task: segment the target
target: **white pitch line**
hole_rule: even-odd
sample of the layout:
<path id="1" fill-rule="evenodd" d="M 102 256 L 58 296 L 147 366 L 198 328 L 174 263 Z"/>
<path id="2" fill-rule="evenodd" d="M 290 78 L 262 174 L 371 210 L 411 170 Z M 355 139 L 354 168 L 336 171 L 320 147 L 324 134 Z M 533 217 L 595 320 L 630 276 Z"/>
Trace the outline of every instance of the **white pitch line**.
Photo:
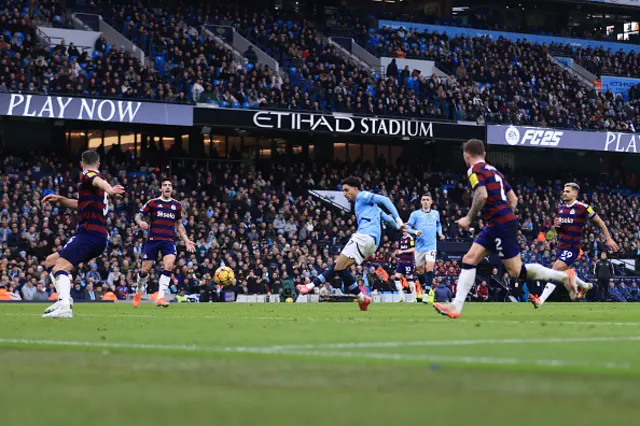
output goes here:
<path id="1" fill-rule="evenodd" d="M 267 316 L 245 316 L 223 315 L 177 315 L 131 314 L 124 313 L 120 314 L 75 314 L 76 318 L 88 317 L 107 318 L 128 318 L 181 319 L 223 319 L 246 320 L 271 321 L 320 321 L 343 322 L 351 322 L 358 321 L 369 322 L 375 319 L 382 320 L 386 322 L 410 322 L 431 323 L 443 323 L 456 322 L 446 318 L 422 318 L 418 317 L 404 318 L 382 318 L 368 317 L 362 318 L 348 317 L 289 317 Z M 554 321 L 547 318 L 542 318 L 538 321 L 498 320 L 488 320 L 468 318 L 463 318 L 469 322 L 474 322 L 492 324 L 510 324 L 517 325 L 534 324 L 538 325 L 544 323 L 550 326 L 554 325 L 595 326 L 619 326 L 640 327 L 640 322 L 581 321 Z M 43 314 L 35 313 L 29 313 L 19 312 L 15 313 L 7 312 L 0 312 L 1 316 L 12 316 L 41 317 Z"/>
<path id="2" fill-rule="evenodd" d="M 415 341 L 375 342 L 362 342 L 319 344 L 283 345 L 277 345 L 269 346 L 269 348 L 286 351 L 291 350 L 339 349 L 385 348 L 414 347 L 431 347 L 456 346 L 518 344 L 556 344 L 579 343 L 613 342 L 636 341 L 640 341 L 640 336 L 625 336 L 621 337 L 587 337 L 565 338 L 536 338 L 524 339 L 520 338 L 504 339 L 451 340 Z"/>
<path id="3" fill-rule="evenodd" d="M 356 352 L 305 350 L 284 350 L 273 347 L 211 347 L 191 345 L 168 345 L 101 342 L 45 340 L 0 338 L 0 343 L 11 344 L 51 346 L 62 346 L 109 349 L 127 349 L 164 350 L 180 352 L 192 352 L 197 351 L 217 353 L 228 353 L 232 352 L 241 353 L 290 355 L 304 357 L 346 358 L 369 359 L 397 361 L 437 362 L 459 364 L 512 365 L 525 365 L 555 367 L 592 367 L 612 369 L 630 369 L 632 364 L 611 362 L 603 363 L 591 363 L 586 361 L 545 359 L 541 360 L 518 358 L 481 357 L 467 356 L 412 355 L 407 354 Z"/>

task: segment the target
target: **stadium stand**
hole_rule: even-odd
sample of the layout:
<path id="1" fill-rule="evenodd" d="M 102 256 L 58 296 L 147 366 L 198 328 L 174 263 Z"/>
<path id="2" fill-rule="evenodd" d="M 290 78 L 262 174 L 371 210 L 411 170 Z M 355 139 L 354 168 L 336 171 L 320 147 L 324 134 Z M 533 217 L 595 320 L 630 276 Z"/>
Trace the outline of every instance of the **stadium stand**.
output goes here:
<path id="1" fill-rule="evenodd" d="M 371 165 L 327 164 L 319 167 L 306 161 L 291 167 L 275 161 L 260 167 L 243 163 L 216 163 L 215 169 L 175 169 L 176 195 L 187 211 L 186 230 L 198 247 L 195 254 L 189 254 L 180 246 L 172 293 L 198 294 L 203 288 L 212 288 L 212 273 L 222 262 L 236 270 L 239 293 L 277 293 L 286 279 L 298 284 L 314 277 L 338 252 L 356 225 L 350 214 L 330 207 L 309 195 L 309 188 L 335 189 L 343 177 L 356 171 L 369 189 L 391 197 L 405 221 L 419 203 L 419 194 L 430 191 L 442 216 L 443 229 L 448 241 L 469 241 L 471 235 L 458 229 L 455 221 L 470 204 L 471 191 L 463 185 L 464 177 L 455 173 L 422 175 L 414 166 L 375 168 Z M 36 285 L 45 279 L 41 263 L 51 251 L 61 249 L 75 228 L 75 216 L 60 208 L 40 204 L 41 197 L 54 192 L 74 196 L 77 170 L 66 167 L 74 160 L 51 153 L 45 155 L 15 156 L 2 149 L 0 200 L 0 243 L 3 251 L 0 279 L 16 292 L 33 279 Z M 144 236 L 133 224 L 133 216 L 146 200 L 158 191 L 161 174 L 155 167 L 158 158 L 166 159 L 179 153 L 151 143 L 137 160 L 133 160 L 116 146 L 104 155 L 102 168 L 128 188 L 127 196 L 114 202 L 109 215 L 110 249 L 92 264 L 81 266 L 75 280 L 83 290 L 89 285 L 112 291 L 122 300 L 131 293 Z M 521 202 L 518 212 L 521 225 L 520 237 L 523 259 L 550 265 L 555 261 L 555 247 L 538 235 L 550 228 L 563 179 L 527 178 L 513 180 Z M 634 213 L 639 198 L 628 189 L 621 189 L 620 179 L 600 180 L 583 180 L 584 196 L 605 219 L 613 236 L 622 246 L 621 256 L 634 258 L 640 247 L 640 225 Z M 364 267 L 354 268 L 354 273 L 369 290 L 389 291 L 392 287 L 375 272 L 379 266 L 389 272 L 395 269 L 394 251 L 398 248 L 397 235 L 387 232 L 380 249 Z M 583 258 L 574 266 L 581 275 L 590 276 L 593 272 L 593 260 L 603 249 L 596 230 L 589 224 L 585 233 Z M 436 269 L 438 280 L 454 287 L 459 268 L 456 257 L 448 258 L 445 252 Z M 341 288 L 337 281 L 331 291 L 335 293 Z M 634 278 L 618 278 L 630 283 Z"/>

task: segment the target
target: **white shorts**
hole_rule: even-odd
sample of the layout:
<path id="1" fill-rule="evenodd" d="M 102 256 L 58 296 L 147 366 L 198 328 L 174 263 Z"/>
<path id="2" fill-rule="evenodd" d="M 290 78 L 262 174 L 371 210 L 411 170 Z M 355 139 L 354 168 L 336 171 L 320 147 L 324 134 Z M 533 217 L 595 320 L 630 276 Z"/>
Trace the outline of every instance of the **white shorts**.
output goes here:
<path id="1" fill-rule="evenodd" d="M 354 233 L 349 240 L 340 254 L 352 259 L 359 265 L 364 261 L 364 259 L 372 255 L 376 252 L 377 248 L 375 241 L 371 236 L 359 233 Z"/>
<path id="2" fill-rule="evenodd" d="M 415 265 L 416 267 L 420 267 L 424 265 L 429 262 L 435 262 L 437 253 L 437 251 L 433 250 L 435 251 L 419 252 L 415 252 Z"/>

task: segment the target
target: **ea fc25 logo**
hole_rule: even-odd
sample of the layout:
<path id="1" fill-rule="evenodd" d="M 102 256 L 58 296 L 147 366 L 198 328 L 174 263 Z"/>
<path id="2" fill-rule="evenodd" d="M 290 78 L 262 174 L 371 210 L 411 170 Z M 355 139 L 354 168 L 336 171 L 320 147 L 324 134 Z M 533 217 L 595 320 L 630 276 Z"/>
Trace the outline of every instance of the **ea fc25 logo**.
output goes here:
<path id="1" fill-rule="evenodd" d="M 561 138 L 564 132 L 550 129 L 542 129 L 530 128 L 526 129 L 523 135 L 521 136 L 520 130 L 514 126 L 510 126 L 505 133 L 505 139 L 508 144 L 513 146 L 518 145 L 543 146 L 550 147 L 558 146 L 561 141 Z"/>

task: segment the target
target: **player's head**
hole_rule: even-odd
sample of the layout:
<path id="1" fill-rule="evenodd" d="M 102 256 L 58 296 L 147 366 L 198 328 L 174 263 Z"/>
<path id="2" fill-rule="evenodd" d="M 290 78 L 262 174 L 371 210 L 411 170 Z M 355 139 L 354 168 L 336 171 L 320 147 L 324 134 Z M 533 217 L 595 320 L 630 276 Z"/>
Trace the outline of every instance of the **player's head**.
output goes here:
<path id="1" fill-rule="evenodd" d="M 165 198 L 169 198 L 171 197 L 173 192 L 173 188 L 172 181 L 169 179 L 163 179 L 161 183 L 161 192 L 163 197 Z"/>
<path id="2" fill-rule="evenodd" d="M 485 147 L 483 142 L 477 139 L 471 139 L 465 143 L 463 147 L 463 156 L 464 160 L 468 167 L 471 167 L 475 163 L 480 160 L 484 160 L 486 155 Z"/>
<path id="3" fill-rule="evenodd" d="M 81 160 L 81 167 L 85 170 L 98 170 L 100 163 L 100 156 L 96 151 L 92 150 L 87 150 L 82 153 Z"/>
<path id="4" fill-rule="evenodd" d="M 427 194 L 426 194 L 421 197 L 421 206 L 423 210 L 427 210 L 431 209 L 432 203 L 433 205 L 433 200 L 431 196 Z"/>
<path id="5" fill-rule="evenodd" d="M 346 198 L 350 201 L 354 201 L 360 191 L 362 186 L 362 182 L 360 178 L 351 176 L 342 181 L 342 191 Z"/>
<path id="6" fill-rule="evenodd" d="M 579 185 L 575 183 L 571 182 L 565 184 L 563 188 L 562 195 L 561 197 L 563 201 L 568 202 L 572 202 L 576 200 L 578 196 L 580 189 Z"/>

